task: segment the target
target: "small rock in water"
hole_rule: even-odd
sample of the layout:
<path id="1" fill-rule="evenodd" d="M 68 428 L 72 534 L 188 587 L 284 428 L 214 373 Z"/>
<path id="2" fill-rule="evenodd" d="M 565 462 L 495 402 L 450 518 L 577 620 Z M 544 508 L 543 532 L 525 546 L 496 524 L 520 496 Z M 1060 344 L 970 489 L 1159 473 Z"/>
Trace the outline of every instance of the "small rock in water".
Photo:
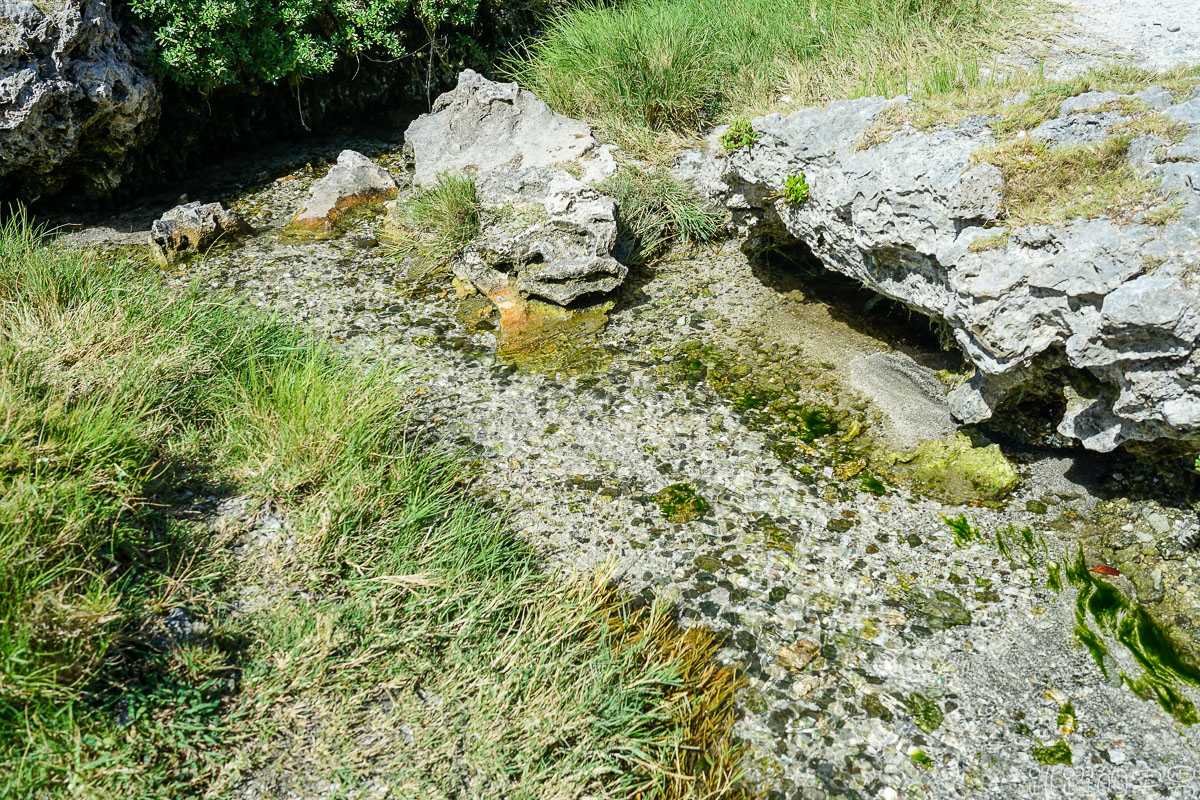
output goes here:
<path id="1" fill-rule="evenodd" d="M 293 218 L 288 228 L 294 232 L 306 232 L 322 236 L 332 234 L 336 224 L 351 208 L 395 198 L 398 193 L 398 186 L 394 177 L 385 169 L 377 165 L 365 156 L 353 150 L 344 150 L 339 155 L 336 163 L 323 178 L 313 185 L 302 209 Z"/>
<path id="2" fill-rule="evenodd" d="M 233 238 L 250 232 L 250 227 L 237 213 L 226 209 L 219 203 L 202 204 L 196 201 L 172 208 L 151 224 L 150 243 L 153 255 L 160 264 L 172 265 L 205 251 L 222 238 Z"/>

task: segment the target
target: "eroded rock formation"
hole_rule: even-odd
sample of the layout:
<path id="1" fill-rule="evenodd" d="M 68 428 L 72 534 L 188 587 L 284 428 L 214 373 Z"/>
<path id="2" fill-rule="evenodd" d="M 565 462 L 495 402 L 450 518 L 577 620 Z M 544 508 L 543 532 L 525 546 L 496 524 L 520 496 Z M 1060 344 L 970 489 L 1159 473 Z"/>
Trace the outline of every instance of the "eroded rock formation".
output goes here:
<path id="1" fill-rule="evenodd" d="M 750 249 L 765 242 L 802 241 L 825 265 L 946 324 L 977 372 L 951 396 L 953 411 L 962 422 L 982 422 L 1030 388 L 1060 393 L 1059 433 L 1101 452 L 1129 442 L 1200 441 L 1200 154 L 1200 89 L 1183 103 L 1153 88 L 1135 97 L 1187 131 L 1174 142 L 1147 133 L 1134 138 L 1128 149 L 1131 165 L 1158 181 L 1162 205 L 1154 212 L 1011 228 L 983 227 L 998 218 L 1005 200 L 999 171 L 979 154 L 996 140 L 986 117 L 922 131 L 907 124 L 880 144 L 869 140 L 876 124 L 899 100 L 867 98 L 753 120 L 760 139 L 749 150 L 722 151 L 715 130 L 703 149 L 683 154 L 675 171 L 731 212 Z M 1101 140 L 1126 118 L 1122 112 L 1098 108 L 1109 96 L 1083 96 L 1066 101 L 1057 117 L 1028 134 L 1049 146 Z M 806 174 L 812 197 L 804 204 L 791 205 L 777 194 L 786 175 Z"/>
<path id="2" fill-rule="evenodd" d="M 225 209 L 220 203 L 202 204 L 198 202 L 192 202 L 172 208 L 151 224 L 150 241 L 152 254 L 160 264 L 171 265 L 202 253 L 223 238 L 237 237 L 250 231 L 250 227 L 237 212 Z"/>
<path id="3" fill-rule="evenodd" d="M 506 320 L 520 320 L 522 300 L 534 297 L 564 306 L 613 291 L 626 278 L 627 268 L 612 255 L 617 243 L 617 202 L 586 183 L 612 175 L 617 167 L 609 148 L 599 144 L 586 124 L 554 113 L 542 100 L 513 84 L 495 84 L 469 70 L 462 72 L 458 87 L 437 99 L 432 112 L 413 122 L 406 131 L 406 143 L 413 153 L 416 186 L 430 186 L 442 173 L 466 173 L 476 175 L 478 200 L 487 213 L 479 237 L 450 260 L 453 272 L 491 298 Z"/>
<path id="4" fill-rule="evenodd" d="M 159 111 L 160 93 L 152 77 L 139 66 L 120 36 L 108 4 L 99 0 L 68 0 L 48 6 L 26 1 L 0 0 L 0 188 L 31 200 L 58 190 L 68 179 L 79 178 L 96 191 L 109 190 L 119 182 L 128 151 L 146 140 L 153 132 Z"/>

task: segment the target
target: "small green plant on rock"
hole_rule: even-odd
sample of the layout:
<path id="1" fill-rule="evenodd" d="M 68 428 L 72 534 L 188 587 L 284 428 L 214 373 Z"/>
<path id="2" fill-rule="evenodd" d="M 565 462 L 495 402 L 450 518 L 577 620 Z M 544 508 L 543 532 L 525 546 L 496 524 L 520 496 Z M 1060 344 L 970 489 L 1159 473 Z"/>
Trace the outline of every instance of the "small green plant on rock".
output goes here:
<path id="1" fill-rule="evenodd" d="M 784 180 L 782 188 L 776 193 L 775 197 L 790 205 L 802 205 L 810 199 L 810 189 L 805 174 L 801 173 L 800 175 L 787 175 Z"/>
<path id="2" fill-rule="evenodd" d="M 749 149 L 759 140 L 760 135 L 747 120 L 738 120 L 731 123 L 727 131 L 720 136 L 719 141 L 722 147 L 729 152 L 743 148 Z"/>

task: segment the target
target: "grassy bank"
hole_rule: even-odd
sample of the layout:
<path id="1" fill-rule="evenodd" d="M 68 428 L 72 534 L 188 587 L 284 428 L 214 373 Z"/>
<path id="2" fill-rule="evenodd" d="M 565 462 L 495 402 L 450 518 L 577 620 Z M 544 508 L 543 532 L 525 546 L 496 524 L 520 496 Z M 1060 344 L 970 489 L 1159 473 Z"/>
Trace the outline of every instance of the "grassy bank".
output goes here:
<path id="1" fill-rule="evenodd" d="M 661 607 L 635 611 L 597 576 L 559 582 L 546 577 L 534 553 L 464 489 L 466 477 L 453 455 L 412 436 L 396 372 L 353 364 L 290 328 L 198 291 L 167 293 L 154 275 L 127 263 L 56 249 L 18 220 L 0 229 L 0 508 L 0 798 L 125 798 L 224 797 L 244 783 L 342 797 L 387 785 L 394 796 L 619 797 L 735 797 L 737 747 L 731 742 L 733 676 L 709 662 L 717 643 L 703 631 L 680 632 Z M 249 513 L 212 519 L 222 497 L 237 498 Z M 266 507 L 285 521 L 272 535 L 254 531 Z"/>
<path id="2" fill-rule="evenodd" d="M 969 84 L 1030 18 L 1026 4 L 1008 0 L 635 0 L 625 3 L 588 2 L 565 10 L 509 67 L 513 77 L 567 115 L 598 121 L 627 146 L 654 131 L 692 132 L 707 123 L 768 110 L 780 104 L 800 106 L 867 94 L 931 93 Z"/>

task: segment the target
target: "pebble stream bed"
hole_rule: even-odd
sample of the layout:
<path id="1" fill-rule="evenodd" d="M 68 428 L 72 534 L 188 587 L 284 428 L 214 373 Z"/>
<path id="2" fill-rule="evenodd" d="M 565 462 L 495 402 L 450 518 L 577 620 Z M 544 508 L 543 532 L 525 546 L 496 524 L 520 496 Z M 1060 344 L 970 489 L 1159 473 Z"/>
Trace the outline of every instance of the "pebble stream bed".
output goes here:
<path id="1" fill-rule="evenodd" d="M 1052 588 L 1045 569 L 997 548 L 994 532 L 1029 528 L 1050 559 L 1075 547 L 1079 532 L 1070 520 L 1089 518 L 1098 499 L 1072 476 L 1105 468 L 1050 452 L 1021 456 L 1022 487 L 1003 508 L 947 506 L 887 482 L 880 487 L 838 477 L 836 464 L 803 454 L 782 461 L 767 434 L 704 380 L 681 380 L 674 365 L 690 343 L 748 353 L 764 361 L 813 365 L 817 391 L 846 400 L 836 369 L 821 353 L 891 351 L 894 346 L 827 312 L 749 262 L 732 243 L 671 257 L 651 270 L 636 271 L 622 290 L 601 340 L 609 366 L 584 375 L 539 374 L 498 362 L 489 325 L 464 326 L 459 302 L 449 284 L 415 289 L 408 279 L 411 265 L 396 261 L 377 240 L 378 219 L 362 218 L 346 235 L 320 242 L 287 242 L 278 232 L 319 170 L 292 163 L 226 200 L 252 220 L 259 234 L 171 272 L 169 280 L 242 293 L 248 301 L 301 323 L 359 357 L 408 364 L 419 419 L 470 450 L 479 462 L 486 492 L 512 509 L 513 524 L 559 569 L 611 568 L 629 592 L 672 597 L 686 623 L 705 625 L 728 636 L 720 657 L 746 674 L 738 732 L 749 745 L 749 774 L 775 798 L 1197 797 L 1200 757 L 1195 730 L 1107 676 L 1076 636 L 1076 587 Z M 1167 509 L 1135 507 L 1121 534 L 1149 552 L 1169 551 L 1182 516 Z M 703 515 L 685 522 L 671 522 L 653 496 L 672 485 L 685 485 L 706 502 Z M 944 520 L 964 516 L 983 536 L 964 542 Z M 383 143 L 340 143 L 382 156 Z M 1196 557 L 1172 556 L 1194 577 Z"/>

